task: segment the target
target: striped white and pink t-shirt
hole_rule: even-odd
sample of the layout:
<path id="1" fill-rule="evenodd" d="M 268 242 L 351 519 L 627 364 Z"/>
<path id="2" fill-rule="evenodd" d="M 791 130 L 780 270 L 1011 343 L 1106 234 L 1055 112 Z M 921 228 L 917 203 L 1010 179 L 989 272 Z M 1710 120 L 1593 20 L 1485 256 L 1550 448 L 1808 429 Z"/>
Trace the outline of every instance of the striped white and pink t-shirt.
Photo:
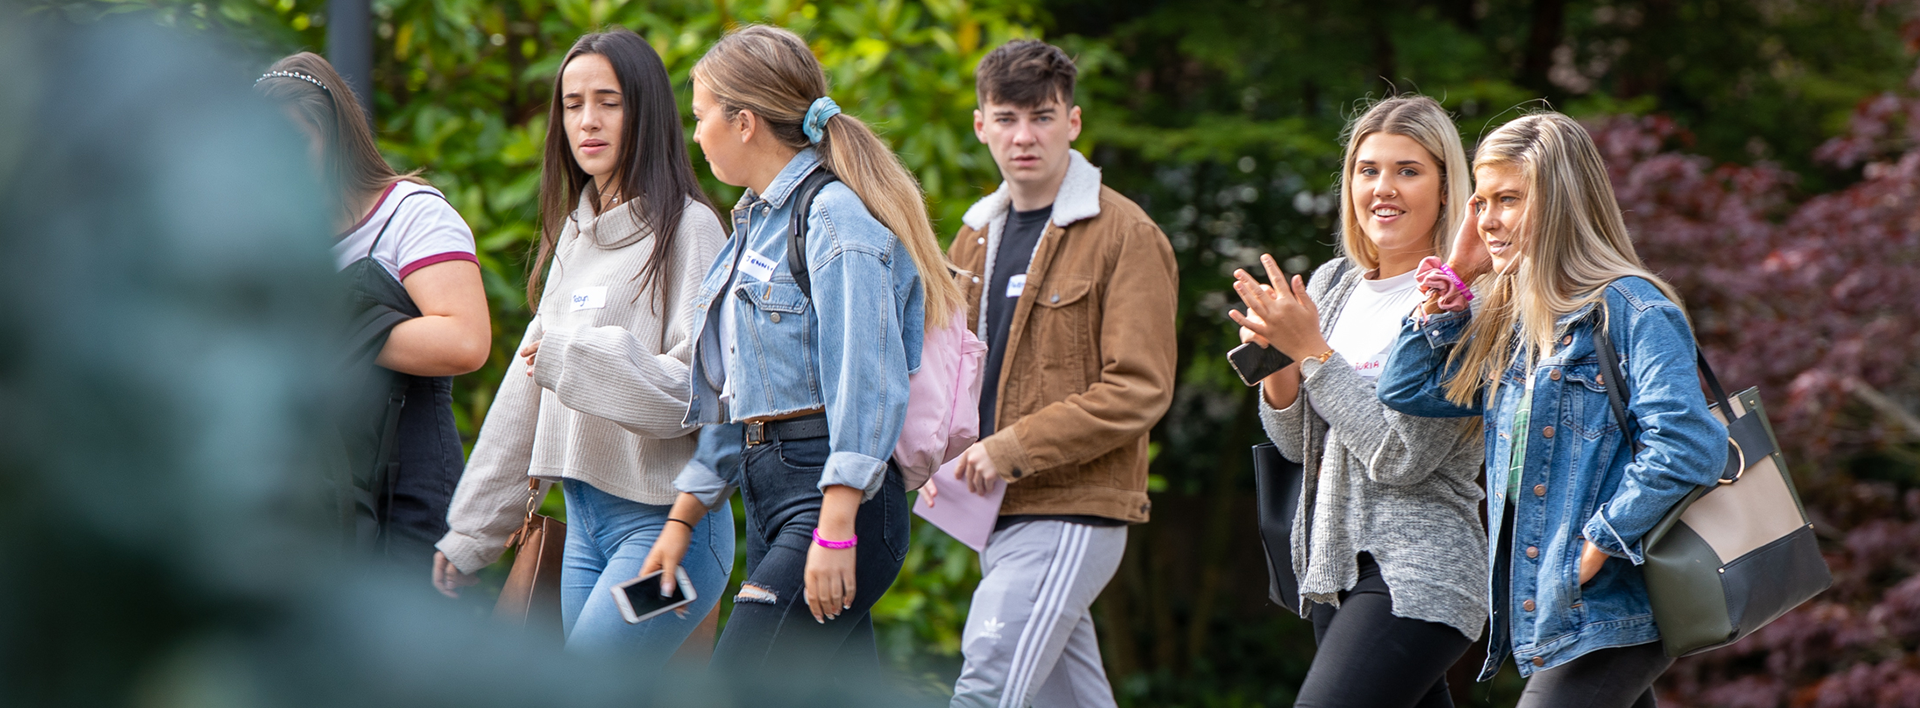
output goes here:
<path id="1" fill-rule="evenodd" d="M 438 194 L 434 188 L 408 181 L 400 181 L 389 187 L 366 217 L 338 237 L 332 249 L 337 269 L 344 269 L 367 254 L 373 246 L 372 256 L 395 278 L 402 281 L 414 272 L 429 265 L 455 260 L 477 262 L 475 240 L 469 227 L 456 210 L 445 200 L 436 196 L 421 196 L 406 200 L 408 195 L 423 191 Z M 374 241 L 390 220 L 391 224 L 375 248 Z"/>

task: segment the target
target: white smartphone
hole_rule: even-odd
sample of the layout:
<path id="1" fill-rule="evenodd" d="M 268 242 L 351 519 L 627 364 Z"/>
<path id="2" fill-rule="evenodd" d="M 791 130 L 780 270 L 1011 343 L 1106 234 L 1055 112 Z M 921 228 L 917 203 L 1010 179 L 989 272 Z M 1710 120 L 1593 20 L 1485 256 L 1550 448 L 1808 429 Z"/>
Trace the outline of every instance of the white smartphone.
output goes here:
<path id="1" fill-rule="evenodd" d="M 660 591 L 660 570 L 621 583 L 610 588 L 616 603 L 626 622 L 634 624 L 689 604 L 696 599 L 696 594 L 683 567 L 676 566 L 675 571 L 675 586 L 672 595 L 662 595 Z"/>

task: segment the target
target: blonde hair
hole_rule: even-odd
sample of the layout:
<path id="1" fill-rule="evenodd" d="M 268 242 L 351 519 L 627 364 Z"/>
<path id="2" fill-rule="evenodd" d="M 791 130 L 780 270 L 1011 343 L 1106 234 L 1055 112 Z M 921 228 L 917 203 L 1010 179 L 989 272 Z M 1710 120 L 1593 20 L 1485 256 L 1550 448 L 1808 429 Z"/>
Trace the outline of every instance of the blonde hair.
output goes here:
<path id="1" fill-rule="evenodd" d="M 1527 190 L 1522 219 L 1512 227 L 1521 253 L 1506 271 L 1482 276 L 1476 289 L 1485 300 L 1450 359 L 1458 371 L 1445 387 L 1448 400 L 1464 406 L 1485 386 L 1489 400 L 1497 390 L 1499 374 L 1520 354 L 1530 361 L 1553 349 L 1557 319 L 1595 302 L 1604 305 L 1604 285 L 1624 277 L 1643 277 L 1678 306 L 1682 300 L 1672 286 L 1648 270 L 1635 252 L 1601 156 L 1589 133 L 1576 121 L 1560 113 L 1544 112 L 1523 116 L 1496 129 L 1477 149 L 1473 168 L 1500 166 L 1519 170 Z"/>
<path id="2" fill-rule="evenodd" d="M 1458 131 L 1445 110 L 1433 99 L 1418 95 L 1402 95 L 1383 99 L 1373 104 L 1345 129 L 1345 153 L 1340 183 L 1342 249 L 1346 256 L 1365 272 L 1379 268 L 1378 246 L 1364 233 L 1349 190 L 1359 147 L 1366 138 L 1376 134 L 1400 135 L 1412 139 L 1438 161 L 1442 185 L 1442 210 L 1432 229 L 1433 252 L 1443 259 L 1448 258 L 1453 229 L 1464 217 L 1471 194 L 1470 168 Z"/>
<path id="3" fill-rule="evenodd" d="M 935 236 L 920 184 L 893 152 L 862 122 L 842 112 L 826 120 L 824 139 L 815 145 L 824 165 L 857 195 L 872 215 L 904 244 L 920 275 L 927 326 L 944 326 L 964 299 Z M 730 121 L 742 110 L 751 111 L 783 145 L 799 150 L 811 146 L 801 124 L 813 101 L 828 94 L 826 73 L 801 38 L 788 30 L 761 25 L 748 25 L 724 36 L 694 65 L 691 76 L 711 93 Z"/>

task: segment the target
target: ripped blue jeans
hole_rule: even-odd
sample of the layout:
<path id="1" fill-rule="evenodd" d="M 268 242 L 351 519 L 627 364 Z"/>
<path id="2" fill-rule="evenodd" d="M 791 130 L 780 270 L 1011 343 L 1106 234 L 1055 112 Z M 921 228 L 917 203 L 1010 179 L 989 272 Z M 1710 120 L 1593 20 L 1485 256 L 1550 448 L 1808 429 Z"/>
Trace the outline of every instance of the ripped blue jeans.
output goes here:
<path id="1" fill-rule="evenodd" d="M 827 437 L 771 441 L 746 447 L 741 488 L 747 520 L 747 575 L 714 654 L 714 664 L 732 669 L 758 670 L 774 668 L 799 675 L 848 677 L 879 668 L 870 610 L 899 574 L 908 545 L 908 506 L 901 476 L 890 464 L 880 491 L 859 507 L 856 518 L 856 593 L 852 607 L 822 624 L 815 621 L 804 598 L 806 562 L 823 497 L 817 485 L 829 451 Z"/>

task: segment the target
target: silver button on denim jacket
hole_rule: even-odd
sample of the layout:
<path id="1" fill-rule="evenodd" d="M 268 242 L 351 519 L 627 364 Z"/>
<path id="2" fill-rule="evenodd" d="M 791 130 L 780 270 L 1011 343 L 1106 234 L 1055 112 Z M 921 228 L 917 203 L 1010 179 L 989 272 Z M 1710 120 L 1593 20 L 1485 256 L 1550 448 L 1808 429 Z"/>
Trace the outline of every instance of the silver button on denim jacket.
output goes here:
<path id="1" fill-rule="evenodd" d="M 1405 413 L 1432 417 L 1484 415 L 1489 558 L 1495 561 L 1489 583 L 1489 652 L 1481 678 L 1489 679 L 1511 652 L 1523 676 L 1563 664 L 1594 650 L 1652 642 L 1658 639 L 1640 566 L 1643 561 L 1642 537 L 1693 487 L 1714 482 L 1723 467 L 1728 449 L 1726 427 L 1711 416 L 1697 377 L 1695 343 L 1685 314 L 1652 284 L 1640 278 L 1623 278 L 1606 287 L 1611 341 L 1623 357 L 1629 408 L 1644 448 L 1637 455 L 1612 416 L 1593 343 L 1600 318 L 1591 308 L 1564 316 L 1556 349 L 1530 364 L 1518 360 L 1504 372 L 1495 399 L 1460 407 L 1445 400 L 1444 385 L 1452 373 L 1446 360 L 1466 329 L 1472 313 L 1442 313 L 1419 325 L 1410 317 L 1376 385 L 1382 402 Z M 1518 499 L 1507 499 L 1511 427 L 1530 373 L 1535 381 Z M 1589 540 L 1612 557 L 1588 584 L 1578 583 L 1581 540 Z M 1504 560 L 1498 555 L 1509 504 L 1513 511 L 1513 540 Z"/>
<path id="2" fill-rule="evenodd" d="M 829 454 L 818 486 L 841 485 L 862 489 L 868 499 L 879 489 L 905 420 L 909 373 L 918 368 L 924 330 L 924 299 L 915 265 L 899 238 L 874 218 L 852 190 L 840 182 L 827 185 L 818 194 L 806 219 L 811 301 L 798 287 L 786 262 L 792 191 L 821 163 L 811 147 L 798 153 L 759 196 L 749 190 L 733 208 L 734 233 L 710 268 L 696 300 L 700 309 L 692 325 L 696 351 L 691 367 L 691 398 L 686 424 L 704 424 L 697 451 L 674 482 L 677 490 L 694 494 L 710 506 L 724 499 L 738 483 L 743 437 L 740 421 L 825 407 L 830 432 Z M 733 294 L 737 350 L 729 354 L 735 375 L 729 404 L 722 407 L 718 396 L 726 381 L 719 357 L 719 320 L 729 286 Z M 734 267 L 743 248 L 776 263 L 768 280 Z"/>

